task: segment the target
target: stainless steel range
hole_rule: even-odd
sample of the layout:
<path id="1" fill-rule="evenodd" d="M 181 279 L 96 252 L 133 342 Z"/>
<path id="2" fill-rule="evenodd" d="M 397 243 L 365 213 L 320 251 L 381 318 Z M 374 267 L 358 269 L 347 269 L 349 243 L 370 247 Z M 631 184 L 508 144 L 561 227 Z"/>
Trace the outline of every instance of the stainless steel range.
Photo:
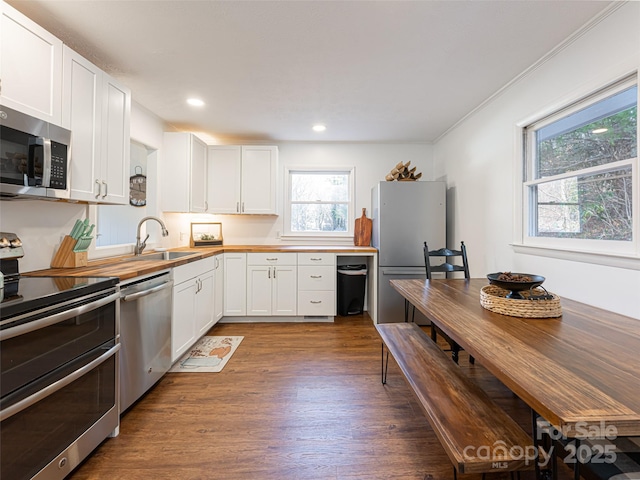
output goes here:
<path id="1" fill-rule="evenodd" d="M 0 261 L 0 268 L 5 273 L 4 298 L 0 306 L 0 478 L 15 479 L 63 479 L 109 435 L 117 435 L 119 426 L 118 392 L 119 358 L 119 291 L 118 278 L 39 277 L 21 277 L 17 271 L 17 257 L 12 258 L 4 252 Z"/>

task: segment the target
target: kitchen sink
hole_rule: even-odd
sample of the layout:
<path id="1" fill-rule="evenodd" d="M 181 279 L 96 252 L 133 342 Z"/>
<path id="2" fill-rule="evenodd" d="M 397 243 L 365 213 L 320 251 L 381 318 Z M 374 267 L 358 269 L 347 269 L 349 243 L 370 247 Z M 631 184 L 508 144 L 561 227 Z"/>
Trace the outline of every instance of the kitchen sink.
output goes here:
<path id="1" fill-rule="evenodd" d="M 163 252 L 158 252 L 151 254 L 146 254 L 135 256 L 130 260 L 136 260 L 140 261 L 145 260 L 174 260 L 185 256 L 194 255 L 194 252 L 174 252 L 167 251 Z"/>

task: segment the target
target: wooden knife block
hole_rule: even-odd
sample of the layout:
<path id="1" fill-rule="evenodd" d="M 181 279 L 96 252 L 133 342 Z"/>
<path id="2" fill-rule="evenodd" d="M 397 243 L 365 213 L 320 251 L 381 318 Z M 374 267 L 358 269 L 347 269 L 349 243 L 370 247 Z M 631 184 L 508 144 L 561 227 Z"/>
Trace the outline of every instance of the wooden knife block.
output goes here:
<path id="1" fill-rule="evenodd" d="M 73 268 L 85 266 L 87 265 L 87 252 L 74 252 L 73 250 L 77 241 L 67 234 L 62 241 L 58 250 L 54 256 L 50 266 L 53 268 Z"/>

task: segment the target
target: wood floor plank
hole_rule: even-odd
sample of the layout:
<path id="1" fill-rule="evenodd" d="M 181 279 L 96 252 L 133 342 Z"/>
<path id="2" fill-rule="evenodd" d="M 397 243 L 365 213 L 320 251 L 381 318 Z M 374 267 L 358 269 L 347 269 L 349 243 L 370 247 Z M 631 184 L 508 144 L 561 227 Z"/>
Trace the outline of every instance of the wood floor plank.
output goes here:
<path id="1" fill-rule="evenodd" d="M 338 317 L 334 323 L 223 324 L 215 326 L 209 334 L 244 336 L 243 341 L 221 373 L 169 373 L 122 417 L 120 436 L 104 442 L 69 478 L 73 480 L 127 479 L 216 480 L 373 480 L 384 479 L 421 480 L 453 480 L 452 466 L 394 362 L 390 360 L 387 386 L 380 383 L 380 338 L 367 314 L 360 316 Z M 460 366 L 528 431 L 530 420 L 528 407 L 479 365 L 469 365 L 466 353 L 462 351 Z M 481 480 L 479 475 L 461 475 L 459 480 Z M 560 480 L 569 480 L 570 472 L 561 470 Z M 532 472 L 524 472 L 521 480 L 533 480 Z M 491 474 L 487 480 L 507 478 Z"/>

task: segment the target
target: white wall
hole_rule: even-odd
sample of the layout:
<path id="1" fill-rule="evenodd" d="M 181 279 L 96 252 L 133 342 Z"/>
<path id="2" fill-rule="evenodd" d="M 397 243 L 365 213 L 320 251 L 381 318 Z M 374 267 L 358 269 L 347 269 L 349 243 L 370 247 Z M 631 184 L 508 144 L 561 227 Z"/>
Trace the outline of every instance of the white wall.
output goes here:
<path id="1" fill-rule="evenodd" d="M 425 144 L 372 144 L 350 143 L 284 143 L 279 145 L 278 206 L 279 216 L 172 214 L 165 214 L 172 245 L 188 245 L 190 222 L 222 222 L 224 244 L 282 244 L 289 243 L 302 244 L 301 240 L 289 241 L 279 238 L 279 233 L 283 232 L 284 228 L 282 211 L 284 198 L 283 183 L 285 166 L 355 166 L 355 209 L 357 218 L 362 214 L 362 208 L 367 208 L 367 216 L 370 217 L 371 189 L 378 181 L 383 181 L 386 174 L 398 163 L 411 161 L 411 166 L 417 166 L 416 172 L 423 172 L 422 180 L 431 180 L 433 175 L 432 146 Z M 176 238 L 174 232 L 183 232 L 182 238 Z M 352 240 L 335 243 L 353 245 Z M 316 239 L 310 243 L 319 243 Z M 406 213 L 410 213 L 410 207 Z"/>
<path id="2" fill-rule="evenodd" d="M 19 260 L 19 271 L 24 272 L 48 268 L 55 252 L 64 236 L 70 232 L 75 223 L 76 219 L 84 219 L 86 215 L 86 205 L 39 200 L 2 200 L 0 204 L 0 231 L 16 233 L 23 243 L 24 257 Z"/>
<path id="3" fill-rule="evenodd" d="M 624 5 L 543 62 L 486 104 L 434 144 L 434 178 L 446 180 L 449 188 L 448 242 L 451 247 L 463 239 L 468 248 L 472 276 L 479 277 L 494 271 L 521 271 L 545 275 L 545 287 L 559 295 L 635 317 L 640 319 L 640 271 L 636 268 L 619 268 L 518 253 L 509 245 L 515 240 L 514 175 L 522 159 L 517 140 L 517 124 L 594 90 L 640 67 L 640 3 L 631 2 Z"/>

